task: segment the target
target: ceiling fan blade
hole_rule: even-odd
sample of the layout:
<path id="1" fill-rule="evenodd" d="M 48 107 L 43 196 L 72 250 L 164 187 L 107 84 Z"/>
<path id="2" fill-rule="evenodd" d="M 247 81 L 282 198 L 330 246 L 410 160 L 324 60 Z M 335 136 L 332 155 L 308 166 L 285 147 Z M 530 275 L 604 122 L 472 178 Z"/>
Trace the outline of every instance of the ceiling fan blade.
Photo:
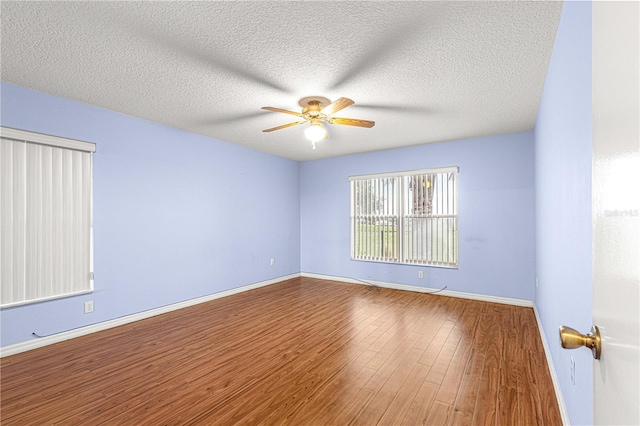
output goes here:
<path id="1" fill-rule="evenodd" d="M 301 113 L 296 112 L 282 109 L 271 107 L 262 107 L 263 110 L 266 110 L 275 112 L 279 112 L 297 116 L 299 117 L 303 117 L 305 116 Z"/>
<path id="2" fill-rule="evenodd" d="M 352 100 L 347 98 L 341 97 L 329 105 L 322 109 L 322 112 L 327 115 L 331 115 L 334 113 L 354 104 L 355 102 Z"/>
<path id="3" fill-rule="evenodd" d="M 337 124 L 342 125 L 362 127 L 369 128 L 373 127 L 376 123 L 373 121 L 356 119 L 346 118 L 332 118 L 327 121 L 331 124 Z"/>
<path id="4" fill-rule="evenodd" d="M 296 122 L 290 123 L 272 128 L 266 129 L 262 131 L 264 132 L 270 132 L 286 128 L 301 124 L 305 123 L 307 121 L 303 121 L 299 122 Z"/>

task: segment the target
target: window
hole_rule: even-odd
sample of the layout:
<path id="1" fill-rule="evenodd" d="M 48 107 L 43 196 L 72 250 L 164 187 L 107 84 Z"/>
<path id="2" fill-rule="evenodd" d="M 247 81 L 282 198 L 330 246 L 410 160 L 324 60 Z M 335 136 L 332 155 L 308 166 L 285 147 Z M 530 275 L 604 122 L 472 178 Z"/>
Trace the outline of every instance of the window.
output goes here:
<path id="1" fill-rule="evenodd" d="M 450 267 L 458 267 L 457 202 L 457 167 L 443 168 L 350 177 L 351 197 L 351 259 L 358 260 Z"/>
<path id="2" fill-rule="evenodd" d="M 85 293 L 93 290 L 92 261 L 92 153 L 96 150 L 94 144 L 1 127 L 0 144 L 0 306 L 4 308 L 17 305 Z"/>

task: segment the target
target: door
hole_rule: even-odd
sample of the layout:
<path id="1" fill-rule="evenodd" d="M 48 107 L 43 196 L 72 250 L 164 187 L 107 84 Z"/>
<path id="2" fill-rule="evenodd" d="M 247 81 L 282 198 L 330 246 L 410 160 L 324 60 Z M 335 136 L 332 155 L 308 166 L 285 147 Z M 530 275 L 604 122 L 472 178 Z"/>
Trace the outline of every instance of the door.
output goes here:
<path id="1" fill-rule="evenodd" d="M 594 424 L 640 425 L 640 295 L 639 291 L 640 283 L 640 182 L 639 69 L 639 30 L 640 10 L 638 2 L 592 2 L 593 94 L 593 187 L 593 321 L 600 329 L 602 337 L 602 355 L 600 361 L 593 361 Z"/>

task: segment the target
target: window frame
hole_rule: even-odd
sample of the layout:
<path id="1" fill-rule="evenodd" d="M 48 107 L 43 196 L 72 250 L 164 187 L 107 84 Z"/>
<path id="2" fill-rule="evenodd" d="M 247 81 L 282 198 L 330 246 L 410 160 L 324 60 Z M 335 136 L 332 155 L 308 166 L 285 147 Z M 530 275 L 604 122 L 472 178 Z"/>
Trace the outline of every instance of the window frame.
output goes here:
<path id="1" fill-rule="evenodd" d="M 4 309 L 81 295 L 94 292 L 94 262 L 93 207 L 93 188 L 94 184 L 93 173 L 93 154 L 96 150 L 96 144 L 88 142 L 17 129 L 8 127 L 0 126 L 0 138 L 27 144 L 42 145 L 67 150 L 78 151 L 89 154 L 89 160 L 88 207 L 88 223 L 89 227 L 88 232 L 89 243 L 88 263 L 88 284 L 84 288 L 67 292 L 62 292 L 64 285 L 56 289 L 57 293 L 41 297 L 37 297 L 29 298 L 17 301 L 11 301 L 4 304 L 0 304 L 0 309 Z M 25 253 L 25 266 L 27 261 Z M 25 209 L 25 215 L 29 214 Z"/>
<path id="2" fill-rule="evenodd" d="M 358 261 L 440 268 L 459 269 L 459 232 L 458 225 L 459 221 L 458 208 L 458 182 L 459 166 L 445 167 L 404 171 L 349 176 L 350 192 L 350 260 Z M 427 214 L 424 218 L 435 219 L 442 219 L 446 218 L 452 220 L 453 233 L 452 248 L 454 256 L 453 261 L 447 262 L 434 260 L 432 253 L 429 259 L 425 260 L 420 259 L 416 260 L 416 255 L 410 257 L 405 249 L 404 235 L 405 231 L 405 221 L 409 215 L 407 211 L 407 203 L 408 191 L 404 179 L 418 176 L 440 174 L 453 174 L 452 188 L 453 192 L 451 210 L 444 214 Z M 373 256 L 369 253 L 364 258 L 356 255 L 356 220 L 362 220 L 362 215 L 356 215 L 356 195 L 355 182 L 370 181 L 374 179 L 386 179 L 388 178 L 395 179 L 394 199 L 388 205 L 393 206 L 396 226 L 396 239 L 394 243 L 397 252 L 391 261 L 380 256 Z M 426 238 L 433 238 L 432 230 Z M 385 221 L 387 215 L 383 214 Z"/>

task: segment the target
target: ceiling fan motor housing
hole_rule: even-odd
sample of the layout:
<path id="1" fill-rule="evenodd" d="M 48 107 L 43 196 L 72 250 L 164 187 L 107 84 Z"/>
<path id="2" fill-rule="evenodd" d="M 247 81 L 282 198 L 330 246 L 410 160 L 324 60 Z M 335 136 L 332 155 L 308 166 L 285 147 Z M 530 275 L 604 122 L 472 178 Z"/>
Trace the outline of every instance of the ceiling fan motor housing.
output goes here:
<path id="1" fill-rule="evenodd" d="M 313 121 L 324 120 L 326 119 L 326 115 L 321 112 L 323 108 L 330 104 L 329 100 L 325 98 L 319 97 L 308 97 L 302 98 L 299 102 L 300 105 L 303 106 L 302 113 L 308 119 Z"/>
<path id="2" fill-rule="evenodd" d="M 302 113 L 307 115 L 307 113 L 311 116 L 318 116 L 323 108 L 329 105 L 331 102 L 330 100 L 324 97 L 318 96 L 308 96 L 310 97 L 305 97 L 299 100 L 299 105 L 303 108 Z"/>

